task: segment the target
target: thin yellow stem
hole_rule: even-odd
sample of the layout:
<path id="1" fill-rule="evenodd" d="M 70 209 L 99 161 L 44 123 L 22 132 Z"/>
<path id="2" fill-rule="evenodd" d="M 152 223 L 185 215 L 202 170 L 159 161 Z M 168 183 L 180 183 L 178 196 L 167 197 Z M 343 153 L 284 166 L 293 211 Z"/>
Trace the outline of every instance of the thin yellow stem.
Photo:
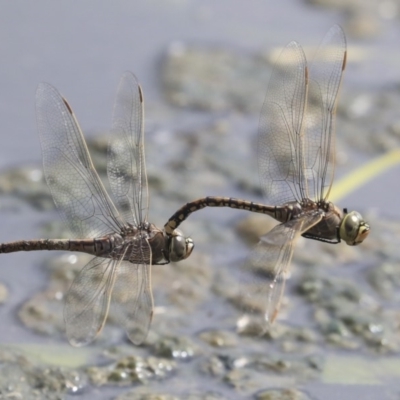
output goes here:
<path id="1" fill-rule="evenodd" d="M 334 183 L 330 193 L 329 200 L 335 203 L 365 184 L 394 166 L 400 163 L 400 148 L 387 153 L 382 156 L 378 157 L 356 169 L 341 179 L 335 182 Z"/>

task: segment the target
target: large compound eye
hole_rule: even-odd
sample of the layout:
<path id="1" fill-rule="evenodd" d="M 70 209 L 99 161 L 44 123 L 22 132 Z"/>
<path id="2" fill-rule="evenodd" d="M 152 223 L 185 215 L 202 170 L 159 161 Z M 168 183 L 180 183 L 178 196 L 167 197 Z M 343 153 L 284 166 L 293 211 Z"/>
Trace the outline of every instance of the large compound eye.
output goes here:
<path id="1" fill-rule="evenodd" d="M 171 238 L 170 236 L 169 253 L 170 261 L 179 261 L 185 259 L 190 256 L 193 250 L 194 246 L 193 240 L 190 238 L 185 238 L 180 230 L 177 229 L 172 232 Z"/>
<path id="2" fill-rule="evenodd" d="M 355 211 L 353 211 L 345 215 L 340 226 L 340 238 L 344 240 L 347 244 L 352 246 L 357 245 L 363 242 L 368 235 L 370 230 L 369 225 L 363 220 L 362 215 Z"/>

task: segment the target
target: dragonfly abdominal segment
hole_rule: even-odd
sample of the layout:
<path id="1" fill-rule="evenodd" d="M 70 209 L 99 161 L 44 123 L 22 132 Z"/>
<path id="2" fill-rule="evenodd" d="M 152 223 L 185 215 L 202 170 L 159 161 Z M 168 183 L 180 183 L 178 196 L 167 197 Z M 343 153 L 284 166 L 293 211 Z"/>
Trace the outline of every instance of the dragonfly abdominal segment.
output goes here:
<path id="1" fill-rule="evenodd" d="M 225 197 L 210 196 L 201 198 L 186 204 L 173 214 L 173 215 L 164 226 L 165 232 L 170 236 L 175 229 L 194 212 L 202 209 L 206 207 L 226 207 L 248 211 L 256 213 L 266 214 L 276 219 L 281 222 L 285 222 L 300 214 L 302 211 L 300 204 L 296 202 L 289 203 L 284 206 L 270 206 L 240 199 Z"/>
<path id="2" fill-rule="evenodd" d="M 66 239 L 44 239 L 23 241 L 19 241 L 8 243 L 0 244 L 0 253 L 8 253 L 20 251 L 28 251 L 51 250 L 82 252 L 95 255 L 101 255 L 108 251 L 109 253 L 115 246 L 112 244 L 113 240 L 109 236 L 104 238 L 94 239 L 78 239 L 74 240 Z"/>

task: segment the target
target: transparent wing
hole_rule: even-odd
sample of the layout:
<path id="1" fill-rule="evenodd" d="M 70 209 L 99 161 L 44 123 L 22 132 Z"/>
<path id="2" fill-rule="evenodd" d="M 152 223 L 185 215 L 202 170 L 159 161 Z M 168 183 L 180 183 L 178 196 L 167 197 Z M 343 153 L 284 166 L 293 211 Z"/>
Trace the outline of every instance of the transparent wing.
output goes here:
<path id="1" fill-rule="evenodd" d="M 64 318 L 66 326 L 66 331 L 69 342 L 75 346 L 83 346 L 93 341 L 96 336 L 100 333 L 105 323 L 109 308 L 111 296 L 116 276 L 116 267 L 119 261 L 112 259 L 107 259 L 99 257 L 95 257 L 82 269 L 73 282 L 66 296 L 64 311 Z"/>
<path id="2" fill-rule="evenodd" d="M 109 144 L 108 157 L 108 175 L 112 191 L 115 199 L 126 220 L 134 225 L 138 224 L 142 221 L 147 220 L 148 200 L 148 194 L 144 147 L 144 102 L 142 90 L 135 77 L 131 72 L 125 72 L 121 78 L 114 107 L 113 124 L 113 137 Z"/>
<path id="3" fill-rule="evenodd" d="M 245 274 L 241 278 L 241 283 L 242 289 L 240 295 L 240 302 L 246 313 L 257 317 L 261 317 L 261 324 L 263 332 L 267 330 L 269 326 L 275 319 L 279 311 L 287 274 L 293 252 L 293 247 L 297 238 L 303 233 L 319 222 L 322 218 L 322 213 L 318 212 L 308 213 L 299 218 L 291 220 L 283 224 L 278 225 L 260 239 L 259 243 L 255 247 L 245 267 Z"/>
<path id="4" fill-rule="evenodd" d="M 140 345 L 146 338 L 149 330 L 153 314 L 153 299 L 151 287 L 151 264 L 147 264 L 144 260 L 151 260 L 151 251 L 150 246 L 145 239 L 136 243 L 132 249 L 132 256 L 137 260 L 143 259 L 143 262 L 135 264 L 125 261 L 119 265 L 112 298 L 112 314 L 125 329 L 130 340 L 136 345 Z"/>
<path id="5" fill-rule="evenodd" d="M 335 117 L 337 102 L 337 97 L 346 63 L 346 40 L 344 32 L 340 26 L 334 25 L 325 36 L 321 43 L 309 69 L 309 85 L 304 147 L 305 151 L 305 161 L 306 175 L 310 180 L 308 185 L 311 200 L 327 200 L 333 180 L 335 161 Z"/>
<path id="6" fill-rule="evenodd" d="M 258 156 L 259 173 L 263 190 L 268 204 L 278 205 L 295 200 L 301 201 L 307 195 L 307 188 L 304 180 L 303 137 L 302 127 L 307 95 L 307 65 L 304 53 L 300 45 L 295 42 L 291 42 L 283 50 L 273 70 L 268 86 L 267 93 L 261 113 L 259 125 Z"/>
<path id="7" fill-rule="evenodd" d="M 55 88 L 48 84 L 42 82 L 38 87 L 36 94 L 36 107 L 37 121 L 43 156 L 44 173 L 55 203 L 59 211 L 75 237 L 82 238 L 98 237 L 111 232 L 118 231 L 123 224 L 119 214 L 105 190 L 103 185 L 92 163 L 85 140 L 71 108 Z"/>

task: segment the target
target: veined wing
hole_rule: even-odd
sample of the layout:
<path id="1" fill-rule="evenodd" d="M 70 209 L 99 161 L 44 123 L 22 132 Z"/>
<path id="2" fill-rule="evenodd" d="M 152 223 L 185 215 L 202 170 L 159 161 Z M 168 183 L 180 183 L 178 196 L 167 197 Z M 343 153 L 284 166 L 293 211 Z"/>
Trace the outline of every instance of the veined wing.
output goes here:
<path id="1" fill-rule="evenodd" d="M 119 85 L 114 108 L 113 121 L 113 139 L 109 142 L 108 161 L 108 175 L 112 191 L 115 199 L 126 220 L 135 225 L 147 219 L 148 201 L 148 194 L 144 147 L 144 102 L 142 90 L 135 76 L 129 72 L 124 72 Z"/>
<path id="2" fill-rule="evenodd" d="M 100 257 L 95 257 L 81 270 L 70 287 L 65 299 L 64 316 L 67 336 L 70 343 L 75 346 L 82 346 L 92 342 L 101 331 L 105 323 L 108 314 L 111 296 L 117 272 L 118 261 L 114 259 L 108 259 Z"/>
<path id="3" fill-rule="evenodd" d="M 54 87 L 46 83 L 41 83 L 36 92 L 36 107 L 37 121 L 43 156 L 44 173 L 55 203 L 63 218 L 68 224 L 74 236 L 80 238 L 98 237 L 111 232 L 119 231 L 123 224 L 119 214 L 105 190 L 103 185 L 94 167 L 84 138 L 74 114 L 67 102 Z"/>
<path id="4" fill-rule="evenodd" d="M 335 157 L 335 117 L 337 102 L 337 97 L 346 63 L 346 40 L 344 32 L 340 26 L 334 25 L 325 36 L 320 45 L 309 69 L 309 85 L 307 109 L 307 117 L 305 121 L 305 129 L 304 146 L 306 175 L 310 180 L 308 185 L 310 198 L 317 201 L 324 200 L 328 198 L 334 175 Z"/>
<path id="5" fill-rule="evenodd" d="M 136 241 L 131 250 L 131 256 L 135 259 L 144 261 L 134 264 L 124 260 L 119 266 L 112 297 L 112 314 L 124 328 L 130 340 L 136 345 L 140 345 L 146 338 L 149 330 L 153 314 L 153 299 L 151 287 L 151 261 L 148 265 L 145 260 L 151 260 L 151 249 L 149 244 L 146 239 Z"/>
<path id="6" fill-rule="evenodd" d="M 319 222 L 322 218 L 322 214 L 317 211 L 307 213 L 300 217 L 278 225 L 265 235 L 261 237 L 260 241 L 255 247 L 246 266 L 246 276 L 241 277 L 242 284 L 241 299 L 242 306 L 247 313 L 262 317 L 261 324 L 264 332 L 268 329 L 269 325 L 273 322 L 278 314 L 285 285 L 286 277 L 292 256 L 295 242 L 300 235 Z"/>
<path id="7" fill-rule="evenodd" d="M 267 93 L 261 113 L 259 125 L 258 156 L 259 173 L 263 190 L 268 204 L 275 205 L 280 205 L 289 201 L 297 200 L 301 201 L 307 194 L 306 182 L 304 176 L 303 133 L 302 129 L 307 95 L 307 62 L 301 46 L 295 42 L 290 42 L 281 53 L 272 73 L 268 86 Z"/>

